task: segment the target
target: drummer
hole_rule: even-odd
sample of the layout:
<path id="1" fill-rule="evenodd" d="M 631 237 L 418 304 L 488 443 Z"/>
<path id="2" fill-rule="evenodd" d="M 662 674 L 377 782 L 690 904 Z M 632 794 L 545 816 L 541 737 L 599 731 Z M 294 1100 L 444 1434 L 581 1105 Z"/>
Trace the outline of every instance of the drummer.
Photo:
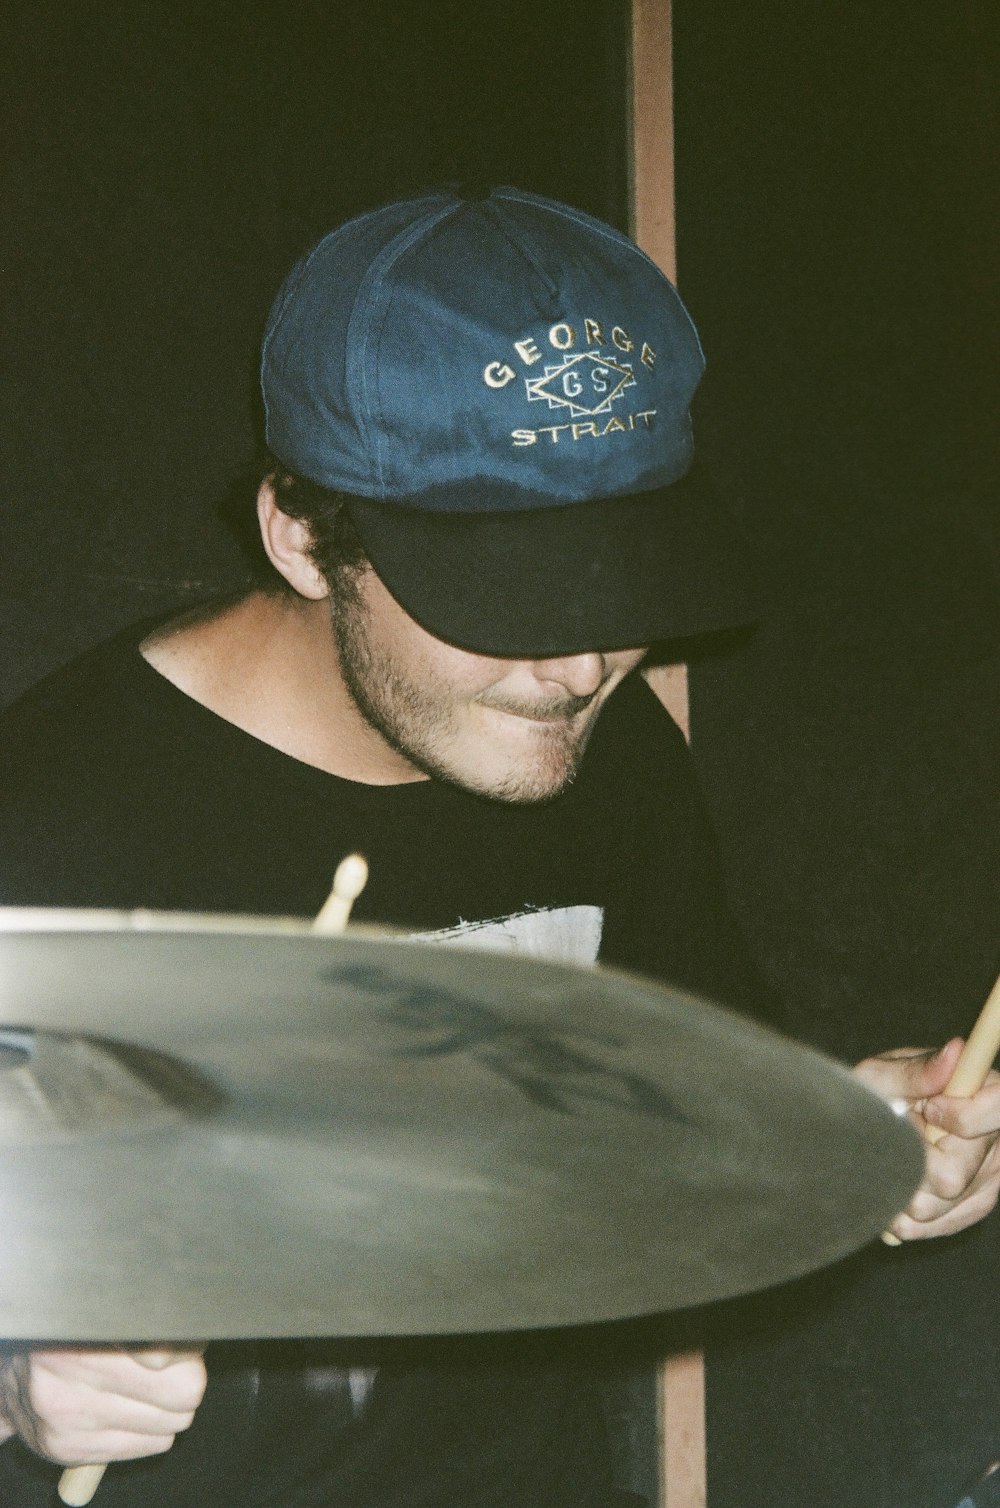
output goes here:
<path id="1" fill-rule="evenodd" d="M 163 625 L 140 625 L 49 678 L 4 715 L 0 761 L 0 903 L 315 915 L 345 852 L 364 851 L 373 876 L 356 914 L 418 933 L 591 963 L 600 958 L 766 1015 L 771 1007 L 727 911 L 713 844 L 682 738 L 637 672 L 650 647 L 746 623 L 750 612 L 732 517 L 693 466 L 689 406 L 704 365 L 697 335 L 672 286 L 624 236 L 574 210 L 509 188 L 478 196 L 444 192 L 384 207 L 333 232 L 294 268 L 270 312 L 261 359 L 267 447 L 255 495 L 257 578 L 244 594 Z M 632 1500 L 614 1485 L 595 1389 L 555 1358 L 472 1344 L 371 1371 L 327 1350 L 21 1350 L 0 1359 L 0 1501 L 8 1508 L 49 1504 L 60 1463 L 116 1460 L 99 1492 L 105 1503 L 461 1508 L 601 1508 Z M 957 1231 L 993 1208 L 1000 1179 L 998 1082 L 962 1106 L 940 1099 L 959 1044 L 932 1055 L 885 1056 L 861 1070 L 882 1093 L 918 1102 L 951 1135 L 929 1153 L 927 1182 L 893 1229 L 905 1240 Z"/>

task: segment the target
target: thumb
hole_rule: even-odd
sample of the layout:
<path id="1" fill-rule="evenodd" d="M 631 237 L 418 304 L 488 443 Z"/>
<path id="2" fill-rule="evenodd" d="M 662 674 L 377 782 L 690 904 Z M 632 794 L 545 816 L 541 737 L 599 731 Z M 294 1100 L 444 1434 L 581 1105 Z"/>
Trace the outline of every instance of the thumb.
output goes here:
<path id="1" fill-rule="evenodd" d="M 855 1072 L 871 1089 L 890 1100 L 919 1101 L 941 1093 L 951 1077 L 963 1046 L 962 1038 L 954 1038 L 933 1053 L 905 1051 L 887 1053 L 857 1065 Z"/>
<path id="2" fill-rule="evenodd" d="M 911 1098 L 924 1098 L 940 1094 L 946 1087 L 956 1067 L 965 1042 L 960 1036 L 951 1039 L 921 1065 L 919 1073 L 915 1074 L 915 1086 Z"/>
<path id="3" fill-rule="evenodd" d="M 180 1362 L 200 1357 L 204 1353 L 205 1346 L 189 1346 L 182 1349 L 157 1348 L 132 1352 L 133 1359 L 146 1368 L 153 1370 L 161 1370 Z"/>

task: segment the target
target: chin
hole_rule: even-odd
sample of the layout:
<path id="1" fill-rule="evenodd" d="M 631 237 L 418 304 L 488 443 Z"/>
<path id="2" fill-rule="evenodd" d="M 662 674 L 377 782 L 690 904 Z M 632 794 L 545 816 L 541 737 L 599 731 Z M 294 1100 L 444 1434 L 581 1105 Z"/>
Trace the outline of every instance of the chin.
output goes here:
<path id="1" fill-rule="evenodd" d="M 523 719 L 504 718 L 506 737 L 498 738 L 494 727 L 487 739 L 478 731 L 470 738 L 441 739 L 421 747 L 411 744 L 404 750 L 415 766 L 427 774 L 485 798 L 524 805 L 544 802 L 556 798 L 575 777 L 588 738 L 577 733 L 568 736 L 564 726 L 557 734 L 551 725 L 533 724 Z"/>
<path id="2" fill-rule="evenodd" d="M 534 764 L 521 760 L 494 770 L 455 770 L 448 776 L 453 782 L 481 796 L 516 804 L 530 804 L 544 802 L 555 798 L 571 783 L 576 773 L 578 758 L 560 760 L 556 766 L 550 758 L 547 762 L 540 761 Z"/>
<path id="3" fill-rule="evenodd" d="M 526 804 L 548 801 L 558 796 L 575 777 L 587 738 L 566 739 L 565 732 L 554 738 L 551 728 L 546 728 L 541 737 L 518 741 L 507 759 L 499 759 L 491 766 L 474 766 L 470 760 L 466 783 L 468 787 L 494 799 L 515 803 Z"/>

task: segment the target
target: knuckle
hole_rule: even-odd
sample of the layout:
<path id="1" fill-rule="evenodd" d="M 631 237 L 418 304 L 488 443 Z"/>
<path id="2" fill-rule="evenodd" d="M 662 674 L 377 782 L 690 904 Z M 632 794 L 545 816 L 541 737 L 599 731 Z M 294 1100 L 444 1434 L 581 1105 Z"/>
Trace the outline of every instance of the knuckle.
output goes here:
<path id="1" fill-rule="evenodd" d="M 974 1185 L 983 1163 L 976 1151 L 958 1142 L 945 1149 L 940 1147 L 937 1154 L 928 1165 L 927 1189 L 945 1200 L 959 1197 Z"/>
<path id="2" fill-rule="evenodd" d="M 905 1216 L 900 1217 L 907 1220 L 910 1227 L 909 1235 L 911 1239 L 917 1228 L 934 1219 L 941 1211 L 941 1201 L 937 1196 L 929 1192 L 920 1192 L 913 1199 L 907 1209 Z"/>
<path id="3" fill-rule="evenodd" d="M 202 1401 L 207 1386 L 207 1374 L 204 1365 L 192 1363 L 183 1373 L 174 1380 L 171 1402 L 173 1409 L 180 1414 L 196 1410 Z"/>
<path id="4" fill-rule="evenodd" d="M 199 1388 L 190 1387 L 179 1389 L 170 1400 L 170 1411 L 179 1414 L 193 1413 L 200 1405 L 203 1395 L 203 1389 Z"/>
<path id="5" fill-rule="evenodd" d="M 935 1181 L 935 1190 L 940 1198 L 950 1202 L 958 1199 L 970 1189 L 971 1180 L 965 1170 L 958 1168 L 948 1167 L 941 1170 Z"/>
<path id="6" fill-rule="evenodd" d="M 82 1460 L 82 1454 L 87 1448 L 74 1433 L 65 1431 L 41 1422 L 36 1429 L 30 1443 L 35 1451 L 42 1456 L 59 1464 L 69 1465 Z"/>
<path id="7" fill-rule="evenodd" d="M 73 1423 L 76 1410 L 73 1395 L 61 1383 L 44 1373 L 35 1373 L 31 1383 L 27 1401 L 41 1429 L 61 1431 Z"/>

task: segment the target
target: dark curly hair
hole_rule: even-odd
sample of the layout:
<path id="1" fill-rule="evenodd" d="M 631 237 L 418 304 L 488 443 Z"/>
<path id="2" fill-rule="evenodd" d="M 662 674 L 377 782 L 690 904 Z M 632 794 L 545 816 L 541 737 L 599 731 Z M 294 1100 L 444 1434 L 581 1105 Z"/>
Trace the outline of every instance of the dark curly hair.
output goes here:
<path id="1" fill-rule="evenodd" d="M 368 564 L 368 558 L 348 512 L 349 496 L 323 487 L 291 471 L 270 452 L 264 451 L 250 470 L 238 481 L 222 506 L 221 513 L 238 540 L 251 568 L 253 585 L 273 592 L 292 590 L 268 558 L 260 537 L 256 513 L 256 497 L 262 483 L 269 480 L 282 513 L 306 524 L 311 537 L 310 556 L 332 589 L 358 575 Z"/>

